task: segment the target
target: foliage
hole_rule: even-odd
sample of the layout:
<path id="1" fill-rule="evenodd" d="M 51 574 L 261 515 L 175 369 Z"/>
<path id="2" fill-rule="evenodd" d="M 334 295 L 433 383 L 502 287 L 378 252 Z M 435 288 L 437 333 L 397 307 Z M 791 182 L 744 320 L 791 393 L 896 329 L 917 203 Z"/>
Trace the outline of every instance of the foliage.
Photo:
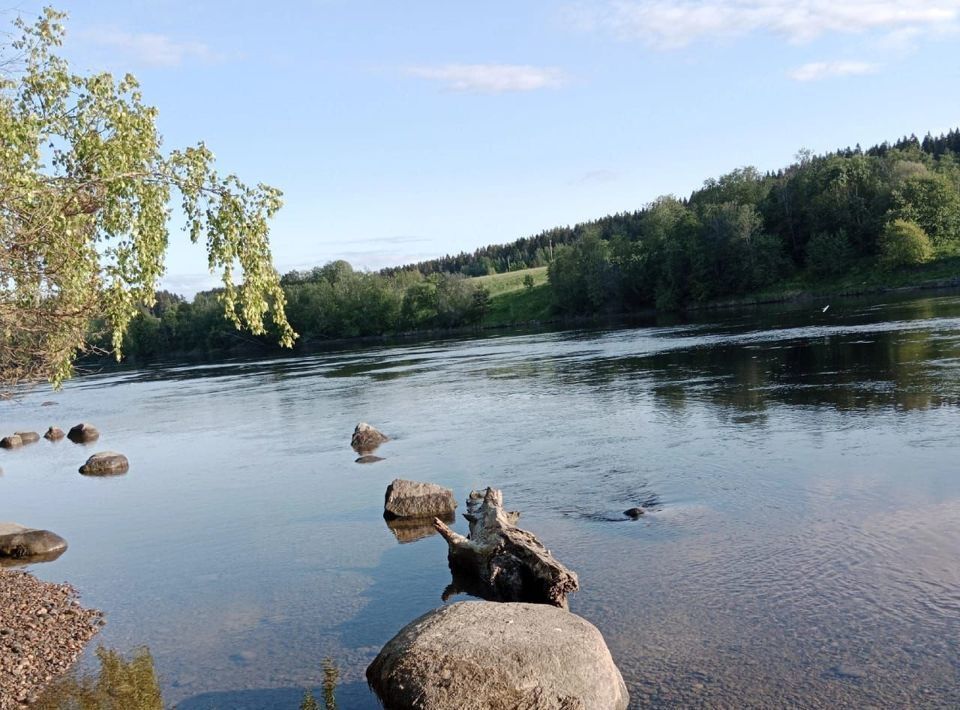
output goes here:
<path id="1" fill-rule="evenodd" d="M 806 246 L 806 266 L 815 278 L 828 278 L 836 276 L 843 272 L 852 259 L 853 251 L 845 232 L 841 230 L 833 232 L 819 232 L 811 237 Z"/>
<path id="2" fill-rule="evenodd" d="M 933 255 L 933 248 L 930 239 L 924 230 L 918 224 L 901 219 L 896 219 L 886 226 L 880 238 L 880 256 L 882 264 L 888 268 L 921 264 L 930 260 Z"/>
<path id="3" fill-rule="evenodd" d="M 178 196 L 189 238 L 206 244 L 209 268 L 221 274 L 222 287 L 216 296 L 229 321 L 238 328 L 244 325 L 256 334 L 265 332 L 267 312 L 280 343 L 291 346 L 295 335 L 284 314 L 285 297 L 270 258 L 267 223 L 281 206 L 281 192 L 267 185 L 248 186 L 232 175 L 222 176 L 215 171 L 213 153 L 204 145 L 163 153 L 156 126 L 157 110 L 144 104 L 137 80 L 129 74 L 118 80 L 105 72 L 88 76 L 72 73 L 66 61 L 56 54 L 64 35 L 63 14 L 48 8 L 33 25 L 17 20 L 18 38 L 10 46 L 22 66 L 0 82 L 0 243 L 0 382 L 48 378 L 56 385 L 71 374 L 74 356 L 86 346 L 90 322 L 97 317 L 109 334 L 109 347 L 120 358 L 124 335 L 140 308 L 152 308 L 168 242 L 171 198 Z"/>
<path id="4" fill-rule="evenodd" d="M 945 267 L 924 270 L 941 275 L 957 271 L 949 256 L 960 249 L 960 161 L 960 130 L 938 137 L 912 138 L 863 150 L 858 147 L 818 156 L 803 151 L 793 164 L 778 172 L 762 174 L 749 166 L 707 181 L 686 200 L 665 195 L 637 211 L 617 214 L 572 227 L 560 227 L 526 239 L 373 274 L 354 271 L 346 262 L 336 262 L 305 272 L 291 272 L 282 278 L 291 323 L 307 340 L 387 334 L 481 323 L 486 326 L 543 320 L 552 316 L 628 312 L 642 308 L 681 309 L 688 305 L 756 293 L 780 293 L 831 280 L 848 288 L 893 282 L 898 278 L 883 266 L 927 257 L 922 238 L 889 241 L 889 225 L 906 218 L 928 232 Z M 146 357 L 166 352 L 219 349 L 242 343 L 215 309 L 213 295 L 203 294 L 190 303 L 175 303 L 143 313 L 156 322 L 132 325 L 128 351 Z M 533 263 L 545 265 L 519 271 L 517 267 Z"/>

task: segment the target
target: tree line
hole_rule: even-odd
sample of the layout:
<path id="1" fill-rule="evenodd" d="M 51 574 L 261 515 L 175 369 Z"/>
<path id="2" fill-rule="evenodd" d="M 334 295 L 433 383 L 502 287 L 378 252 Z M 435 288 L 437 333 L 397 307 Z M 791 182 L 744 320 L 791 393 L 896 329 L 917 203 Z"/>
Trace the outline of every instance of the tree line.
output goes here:
<path id="1" fill-rule="evenodd" d="M 555 228 L 515 242 L 374 273 L 355 271 L 345 260 L 283 275 L 281 281 L 289 322 L 305 343 L 481 324 L 491 298 L 482 282 L 467 277 L 548 264 L 549 285 L 556 313 L 569 315 L 629 312 L 637 308 L 679 309 L 690 304 L 751 293 L 798 276 L 810 282 L 832 280 L 854 267 L 867 270 L 893 269 L 960 252 L 960 130 L 937 137 L 910 137 L 864 150 L 857 146 L 818 156 L 803 151 L 792 165 L 777 172 L 761 173 L 750 166 L 707 181 L 687 198 L 661 197 L 637 211 L 612 215 L 571 227 Z M 224 317 L 219 292 L 199 293 L 191 302 L 163 292 L 152 309 L 144 309 L 127 332 L 124 352 L 145 359 L 166 353 L 224 350 L 251 343 L 275 344 L 276 332 L 257 337 L 239 333 Z"/>
<path id="2" fill-rule="evenodd" d="M 280 278 L 285 297 L 287 318 L 300 337 L 298 342 L 309 345 L 329 340 L 461 327 L 480 323 L 489 304 L 489 290 L 460 274 L 436 273 L 426 276 L 411 268 L 388 274 L 355 271 L 347 261 L 337 261 L 306 271 L 291 271 Z M 253 346 L 276 347 L 276 334 L 269 330 L 259 337 L 240 332 L 224 317 L 220 290 L 200 292 L 190 301 L 166 291 L 159 292 L 153 308 L 143 309 L 126 333 L 123 351 L 135 359 L 150 359 L 167 354 L 224 351 Z"/>
<path id="3" fill-rule="evenodd" d="M 661 197 L 637 213 L 583 226 L 581 237 L 557 250 L 547 272 L 558 311 L 568 313 L 624 312 L 643 306 L 667 309 L 760 291 L 786 279 L 801 278 L 808 283 L 831 280 L 855 268 L 866 271 L 895 269 L 959 253 L 960 244 L 960 132 L 954 131 L 941 137 L 911 138 L 861 151 L 859 147 L 818 156 L 803 151 L 794 164 L 778 172 L 764 174 L 747 167 L 708 181 L 688 198 Z"/>

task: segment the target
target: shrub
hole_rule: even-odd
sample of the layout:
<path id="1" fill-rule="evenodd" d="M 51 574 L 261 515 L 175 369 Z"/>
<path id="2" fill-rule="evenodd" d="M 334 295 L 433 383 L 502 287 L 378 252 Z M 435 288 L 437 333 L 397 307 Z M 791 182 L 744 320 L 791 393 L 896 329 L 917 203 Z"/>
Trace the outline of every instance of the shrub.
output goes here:
<path id="1" fill-rule="evenodd" d="M 933 248 L 930 239 L 924 230 L 916 223 L 901 219 L 896 219 L 886 225 L 880 237 L 880 261 L 887 268 L 920 264 L 930 260 L 933 255 Z"/>

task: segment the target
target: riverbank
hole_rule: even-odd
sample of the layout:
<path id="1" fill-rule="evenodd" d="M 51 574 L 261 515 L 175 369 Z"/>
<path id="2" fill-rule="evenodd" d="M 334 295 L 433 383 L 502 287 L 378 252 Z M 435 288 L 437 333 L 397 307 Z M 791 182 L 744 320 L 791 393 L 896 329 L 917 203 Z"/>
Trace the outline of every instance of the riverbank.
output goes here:
<path id="1" fill-rule="evenodd" d="M 36 700 L 45 687 L 69 670 L 104 622 L 101 611 L 84 608 L 77 602 L 77 593 L 71 585 L 43 582 L 25 572 L 0 569 L 0 710 L 12 710 L 25 707 Z"/>

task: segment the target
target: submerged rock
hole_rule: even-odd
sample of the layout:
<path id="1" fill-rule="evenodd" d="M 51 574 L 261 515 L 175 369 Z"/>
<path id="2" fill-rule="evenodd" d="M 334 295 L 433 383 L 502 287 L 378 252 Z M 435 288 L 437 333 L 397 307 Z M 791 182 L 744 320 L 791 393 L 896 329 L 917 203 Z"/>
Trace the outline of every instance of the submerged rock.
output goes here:
<path id="1" fill-rule="evenodd" d="M 457 506 L 452 490 L 433 484 L 400 479 L 396 479 L 386 488 L 384 511 L 384 516 L 388 518 L 428 518 L 448 516 L 453 514 Z"/>
<path id="2" fill-rule="evenodd" d="M 37 432 L 29 431 L 23 432 L 15 432 L 15 435 L 20 437 L 23 444 L 34 443 L 40 440 L 40 436 Z"/>
<path id="3" fill-rule="evenodd" d="M 384 458 L 374 455 L 369 454 L 361 456 L 355 460 L 355 463 L 362 464 L 369 464 L 378 462 L 384 460 Z"/>
<path id="4" fill-rule="evenodd" d="M 645 512 L 643 508 L 639 507 L 635 507 L 627 510 L 622 513 L 627 517 L 635 520 L 642 516 Z"/>
<path id="5" fill-rule="evenodd" d="M 23 442 L 20 436 L 16 435 L 6 436 L 7 437 L 0 438 L 0 448 L 10 449 L 17 448 L 23 445 Z"/>
<path id="6" fill-rule="evenodd" d="M 123 474 L 127 472 L 129 468 L 129 463 L 127 458 L 122 454 L 109 451 L 97 453 L 89 457 L 86 463 L 80 467 L 79 472 L 85 475 L 114 475 Z"/>
<path id="7" fill-rule="evenodd" d="M 389 440 L 387 436 L 383 434 L 375 428 L 365 422 L 361 422 L 356 426 L 351 439 L 351 446 L 359 453 L 368 453 L 373 451 L 383 443 Z"/>
<path id="8" fill-rule="evenodd" d="M 558 608 L 540 604 L 480 602 L 460 602 L 427 613 L 403 628 L 383 649 L 366 671 L 367 679 L 387 709 L 438 710 L 442 709 L 477 710 L 523 708 L 527 710 L 624 710 L 630 700 L 623 680 L 599 631 L 584 619 Z"/>
<path id="9" fill-rule="evenodd" d="M 14 523 L 0 523 L 0 558 L 16 559 L 37 558 L 44 560 L 55 559 L 67 549 L 67 543 L 63 538 L 50 531 L 30 528 Z"/>
<path id="10" fill-rule="evenodd" d="M 58 402 L 53 401 L 45 401 L 41 403 L 41 407 L 56 406 Z"/>
<path id="11" fill-rule="evenodd" d="M 61 428 L 54 426 L 50 426 L 44 436 L 44 438 L 51 441 L 58 441 L 64 438 L 66 435 Z"/>
<path id="12" fill-rule="evenodd" d="M 80 423 L 71 428 L 67 435 L 70 440 L 75 443 L 86 443 L 96 441 L 99 437 L 99 432 L 96 428 L 89 424 L 84 423 Z"/>

